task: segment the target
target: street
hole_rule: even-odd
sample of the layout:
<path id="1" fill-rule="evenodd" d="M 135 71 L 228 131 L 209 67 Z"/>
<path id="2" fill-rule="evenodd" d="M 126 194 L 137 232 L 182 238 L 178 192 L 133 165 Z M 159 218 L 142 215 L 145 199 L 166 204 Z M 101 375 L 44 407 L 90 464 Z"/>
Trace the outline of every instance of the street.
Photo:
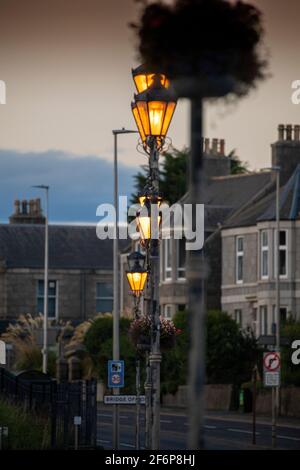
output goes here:
<path id="1" fill-rule="evenodd" d="M 233 450 L 266 449 L 271 448 L 271 425 L 266 418 L 259 418 L 257 423 L 256 432 L 256 446 L 252 446 L 252 427 L 250 415 L 240 415 L 236 416 L 215 412 L 207 414 L 205 427 L 206 437 L 206 449 L 213 450 Z M 161 449 L 167 450 L 186 449 L 186 442 L 188 427 L 188 421 L 183 411 L 175 411 L 163 410 L 161 414 Z M 126 410 L 124 407 L 120 411 L 120 449 L 125 450 L 135 450 L 135 410 L 128 406 Z M 281 423 L 277 428 L 277 449 L 300 449 L 300 423 Z M 112 413 L 110 407 L 106 407 L 101 407 L 98 411 L 98 431 L 97 444 L 102 446 L 106 449 L 112 448 Z M 141 416 L 141 443 L 142 449 L 144 444 L 144 415 L 142 411 Z"/>

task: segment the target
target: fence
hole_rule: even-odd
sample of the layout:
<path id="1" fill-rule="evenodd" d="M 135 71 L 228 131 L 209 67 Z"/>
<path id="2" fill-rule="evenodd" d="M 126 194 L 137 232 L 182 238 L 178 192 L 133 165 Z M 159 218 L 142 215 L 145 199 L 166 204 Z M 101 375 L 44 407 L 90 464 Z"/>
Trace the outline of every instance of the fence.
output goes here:
<path id="1" fill-rule="evenodd" d="M 97 403 L 96 399 L 97 385 L 96 380 L 82 381 L 78 381 L 70 383 L 57 383 L 57 381 L 41 374 L 32 372 L 33 376 L 30 377 L 30 372 L 18 374 L 14 374 L 0 367 L 0 395 L 8 400 L 21 406 L 28 410 L 33 412 L 50 420 L 51 448 L 62 448 L 66 449 L 74 447 L 74 416 L 81 416 L 81 424 L 79 430 L 79 447 L 95 448 L 96 444 L 97 420 Z"/>

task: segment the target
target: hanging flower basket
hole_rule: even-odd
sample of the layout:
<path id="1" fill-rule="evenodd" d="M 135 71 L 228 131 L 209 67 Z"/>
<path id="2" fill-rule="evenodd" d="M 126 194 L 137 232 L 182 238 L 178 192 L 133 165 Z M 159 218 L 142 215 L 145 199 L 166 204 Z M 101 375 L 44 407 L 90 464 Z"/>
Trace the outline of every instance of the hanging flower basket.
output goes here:
<path id="1" fill-rule="evenodd" d="M 146 351 L 147 350 L 149 351 L 151 346 L 151 342 L 152 322 L 150 316 L 146 316 L 144 315 L 139 318 L 132 321 L 129 332 L 130 339 L 137 349 Z M 160 342 L 161 350 L 165 351 L 175 346 L 176 342 L 176 337 L 180 334 L 180 330 L 176 328 L 173 322 L 162 317 L 160 317 Z"/>

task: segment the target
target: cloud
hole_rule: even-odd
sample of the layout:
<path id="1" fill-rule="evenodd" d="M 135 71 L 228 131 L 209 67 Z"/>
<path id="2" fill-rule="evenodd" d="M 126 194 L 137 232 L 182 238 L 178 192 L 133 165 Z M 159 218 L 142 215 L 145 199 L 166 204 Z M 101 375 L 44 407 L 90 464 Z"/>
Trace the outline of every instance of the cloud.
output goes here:
<path id="1" fill-rule="evenodd" d="M 93 155 L 81 156 L 67 153 L 57 150 L 37 153 L 31 152 L 23 153 L 11 150 L 0 150 L 0 220 L 4 223 L 13 211 L 13 203 L 15 199 L 28 199 L 43 196 L 41 191 L 31 188 L 32 185 L 43 184 L 50 186 L 49 201 L 50 221 L 65 222 L 98 222 L 99 220 L 96 216 L 96 207 L 102 203 L 113 203 L 113 164 L 105 159 Z M 137 168 L 119 164 L 119 194 L 130 196 L 133 190 L 133 175 L 137 172 Z"/>

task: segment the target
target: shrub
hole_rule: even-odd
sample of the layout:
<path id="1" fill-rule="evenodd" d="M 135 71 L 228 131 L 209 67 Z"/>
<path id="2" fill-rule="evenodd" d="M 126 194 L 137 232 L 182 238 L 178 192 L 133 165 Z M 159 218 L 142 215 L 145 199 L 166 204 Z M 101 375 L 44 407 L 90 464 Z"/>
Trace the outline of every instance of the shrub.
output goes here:
<path id="1" fill-rule="evenodd" d="M 32 450 L 45 449 L 50 447 L 50 425 L 48 420 L 37 416 L 30 411 L 30 414 L 24 411 L 20 407 L 13 405 L 6 401 L 0 399 L 0 426 L 8 426 L 8 438 L 4 438 L 3 446 L 4 448 L 20 450 L 21 449 Z"/>

